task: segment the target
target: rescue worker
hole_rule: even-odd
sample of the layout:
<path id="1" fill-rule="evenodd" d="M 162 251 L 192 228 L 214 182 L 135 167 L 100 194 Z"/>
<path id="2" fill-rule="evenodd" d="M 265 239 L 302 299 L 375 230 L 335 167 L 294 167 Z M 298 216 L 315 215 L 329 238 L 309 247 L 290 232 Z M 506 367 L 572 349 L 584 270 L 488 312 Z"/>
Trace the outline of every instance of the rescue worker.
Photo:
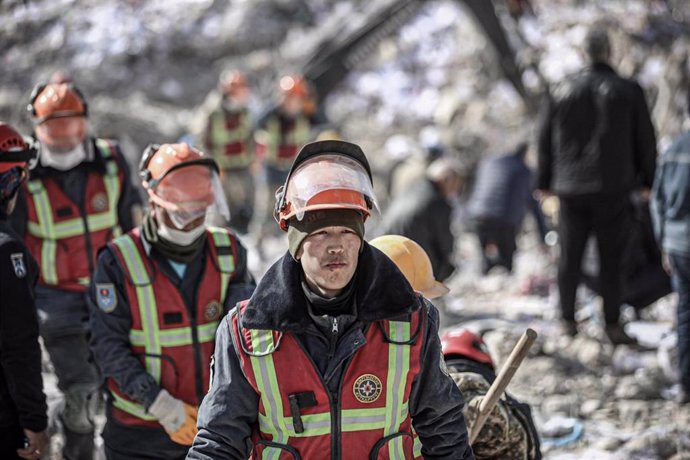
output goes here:
<path id="1" fill-rule="evenodd" d="M 278 105 L 268 110 L 259 118 L 255 135 L 257 157 L 262 161 L 264 174 L 266 199 L 261 201 L 268 203 L 272 202 L 275 192 L 283 183 L 298 152 L 302 146 L 315 138 L 314 134 L 320 125 L 324 125 L 326 121 L 320 113 L 316 110 L 315 97 L 306 79 L 299 75 L 288 75 L 281 78 L 279 84 L 279 101 Z M 272 219 L 272 209 L 268 204 L 264 212 L 264 218 L 259 227 L 259 243 L 273 230 Z"/>
<path id="2" fill-rule="evenodd" d="M 228 216 L 217 164 L 211 157 L 186 144 L 151 145 L 144 153 L 140 167 L 144 187 L 148 194 L 150 207 L 142 226 L 114 240 L 99 254 L 98 263 L 90 291 L 92 346 L 97 361 L 107 379 L 107 421 L 102 435 L 107 459 L 183 459 L 196 433 L 196 410 L 208 389 L 210 361 L 218 322 L 228 309 L 252 293 L 254 281 L 246 266 L 246 250 L 229 229 L 206 226 L 205 221 L 213 213 Z"/>
<path id="3" fill-rule="evenodd" d="M 220 101 L 207 118 L 203 135 L 204 150 L 212 155 L 220 167 L 222 182 L 230 212 L 230 226 L 242 234 L 246 234 L 253 215 L 255 194 L 252 167 L 254 160 L 254 151 L 251 116 L 248 105 L 250 96 L 250 88 L 245 74 L 236 70 L 223 72 L 219 80 L 219 88 L 222 96 Z"/>
<path id="4" fill-rule="evenodd" d="M 369 163 L 359 146 L 344 141 L 321 141 L 308 144 L 300 151 L 277 198 L 276 217 L 282 230 L 287 231 L 289 252 L 269 268 L 250 299 L 242 303 L 225 318 L 218 330 L 211 388 L 199 411 L 199 432 L 187 458 L 191 459 L 301 458 L 305 459 L 424 458 L 473 459 L 462 414 L 463 398 L 447 372 L 441 357 L 437 310 L 420 296 L 416 295 L 394 264 L 364 241 L 364 222 L 376 205 Z"/>
<path id="5" fill-rule="evenodd" d="M 539 438 L 532 417 L 529 405 L 519 402 L 507 394 L 493 409 L 472 447 L 476 458 L 481 459 L 533 460 L 541 458 Z M 493 361 L 484 342 L 480 336 L 463 327 L 459 326 L 443 334 L 441 338 L 444 357 L 451 375 L 467 401 L 464 413 L 469 426 L 473 424 L 477 417 L 479 405 L 496 377 Z M 422 293 L 429 300 L 438 298 L 448 293 L 449 288 L 435 279 L 428 256 L 421 246 L 408 238 L 397 235 L 382 235 L 369 243 L 385 254 L 396 264 L 415 291 Z"/>
<path id="6" fill-rule="evenodd" d="M 95 264 L 97 250 L 113 237 L 132 228 L 140 217 L 140 198 L 129 180 L 129 168 L 116 142 L 90 136 L 86 101 L 76 87 L 68 83 L 38 85 L 34 90 L 28 108 L 32 118 L 36 138 L 39 143 L 39 162 L 31 172 L 27 184 L 18 200 L 12 223 L 19 234 L 23 236 L 31 254 L 39 262 L 40 274 L 36 294 L 40 333 L 55 370 L 59 388 L 64 395 L 65 405 L 59 416 L 65 438 L 62 454 L 68 460 L 93 458 L 94 438 L 93 416 L 98 402 L 99 373 L 91 358 L 87 340 L 88 310 L 85 295 Z"/>
<path id="7" fill-rule="evenodd" d="M 38 321 L 34 303 L 34 290 L 38 275 L 38 267 L 22 240 L 7 223 L 7 218 L 14 209 L 20 187 L 27 177 L 27 164 L 35 155 L 35 149 L 29 146 L 15 129 L 0 121 L 0 459 L 35 459 L 40 457 L 48 441 L 47 434 L 46 397 L 42 390 L 41 363 L 41 352 L 38 340 Z"/>

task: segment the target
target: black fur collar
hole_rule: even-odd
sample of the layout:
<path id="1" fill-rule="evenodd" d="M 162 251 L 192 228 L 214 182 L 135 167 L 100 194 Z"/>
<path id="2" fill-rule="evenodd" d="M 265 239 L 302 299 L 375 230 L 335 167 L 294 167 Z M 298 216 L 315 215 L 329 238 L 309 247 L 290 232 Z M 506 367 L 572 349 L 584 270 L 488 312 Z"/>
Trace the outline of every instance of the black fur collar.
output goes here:
<path id="1" fill-rule="evenodd" d="M 241 319 L 242 327 L 254 329 L 270 329 L 282 331 L 299 332 L 304 331 L 311 322 L 307 308 L 307 302 L 300 284 L 301 266 L 287 253 L 270 267 L 255 290 Z M 402 274 L 391 260 L 377 249 L 364 242 L 364 247 L 359 258 L 357 270 L 357 284 L 355 293 L 358 319 L 365 324 L 379 320 L 398 318 L 416 311 L 421 306 L 416 295 Z"/>

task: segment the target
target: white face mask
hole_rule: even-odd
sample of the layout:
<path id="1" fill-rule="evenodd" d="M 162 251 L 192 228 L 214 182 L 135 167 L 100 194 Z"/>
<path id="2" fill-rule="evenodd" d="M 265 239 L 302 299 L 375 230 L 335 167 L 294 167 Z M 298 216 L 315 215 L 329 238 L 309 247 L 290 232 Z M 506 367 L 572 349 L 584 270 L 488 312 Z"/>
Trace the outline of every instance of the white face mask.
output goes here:
<path id="1" fill-rule="evenodd" d="M 83 143 L 81 143 L 69 152 L 59 153 L 51 152 L 49 148 L 45 145 L 41 144 L 39 157 L 41 165 L 63 171 L 69 170 L 77 166 L 87 158 L 87 153 Z"/>
<path id="2" fill-rule="evenodd" d="M 158 228 L 157 232 L 160 237 L 179 246 L 188 246 L 199 238 L 205 232 L 205 225 L 201 225 L 191 230 L 187 231 L 179 230 L 168 226 L 163 222 L 158 222 Z"/>

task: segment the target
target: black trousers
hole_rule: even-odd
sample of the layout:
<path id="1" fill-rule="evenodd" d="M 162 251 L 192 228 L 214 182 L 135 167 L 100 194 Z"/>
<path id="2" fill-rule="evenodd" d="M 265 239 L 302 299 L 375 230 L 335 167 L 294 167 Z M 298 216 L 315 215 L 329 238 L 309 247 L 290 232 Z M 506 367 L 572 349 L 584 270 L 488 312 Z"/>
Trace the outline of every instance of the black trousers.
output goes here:
<path id="1" fill-rule="evenodd" d="M 516 249 L 516 229 L 513 225 L 491 218 L 476 218 L 473 224 L 474 230 L 478 238 L 482 253 L 482 273 L 487 274 L 489 270 L 495 266 L 504 266 L 510 273 L 512 270 L 513 260 L 513 256 Z M 492 244 L 496 246 L 498 253 L 494 255 L 487 251 L 487 246 Z"/>
<path id="2" fill-rule="evenodd" d="M 587 239 L 592 231 L 596 239 L 600 265 L 598 280 L 600 294 L 603 299 L 605 321 L 607 325 L 618 323 L 621 303 L 621 282 L 620 269 L 622 253 L 631 223 L 631 206 L 627 194 L 613 195 L 591 194 L 571 197 L 560 196 L 559 233 L 561 250 L 558 271 L 558 286 L 563 320 L 574 321 L 576 292 L 581 276 L 581 264 Z"/>

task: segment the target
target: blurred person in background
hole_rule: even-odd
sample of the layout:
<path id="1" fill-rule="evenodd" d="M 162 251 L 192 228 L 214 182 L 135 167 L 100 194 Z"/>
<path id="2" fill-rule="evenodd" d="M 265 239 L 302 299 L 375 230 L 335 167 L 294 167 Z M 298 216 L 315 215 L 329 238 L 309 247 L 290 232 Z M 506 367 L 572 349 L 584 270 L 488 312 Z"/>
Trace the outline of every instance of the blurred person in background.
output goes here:
<path id="1" fill-rule="evenodd" d="M 184 458 L 196 432 L 197 409 L 208 389 L 209 371 L 216 329 L 220 320 L 237 302 L 250 296 L 254 288 L 254 281 L 246 266 L 246 250 L 229 229 L 206 226 L 207 218 L 213 214 L 224 216 L 228 213 L 217 163 L 209 156 L 183 143 L 149 146 L 143 155 L 140 170 L 149 199 L 149 210 L 142 225 L 109 243 L 100 253 L 90 292 L 91 320 L 91 345 L 98 364 L 107 380 L 108 393 L 107 420 L 103 433 L 106 455 L 111 460 L 141 458 L 168 460 Z"/>
<path id="2" fill-rule="evenodd" d="M 690 132 L 686 132 L 658 158 L 656 176 L 650 205 L 655 233 L 661 247 L 664 268 L 671 274 L 673 288 L 678 293 L 677 320 L 678 349 L 681 380 L 677 400 L 682 403 L 690 403 Z M 688 88 L 688 109 L 690 112 L 690 88 Z"/>
<path id="3" fill-rule="evenodd" d="M 255 133 L 257 158 L 262 162 L 265 185 L 265 193 L 263 217 L 258 223 L 259 248 L 264 236 L 275 232 L 273 221 L 271 203 L 277 190 L 284 182 L 291 166 L 300 148 L 315 138 L 320 126 L 326 125 L 326 120 L 318 109 L 316 97 L 307 80 L 302 75 L 286 75 L 279 80 L 279 104 L 267 110 L 258 120 Z"/>
<path id="4" fill-rule="evenodd" d="M 388 209 L 383 213 L 382 220 L 377 230 L 376 234 L 396 234 L 408 237 L 422 246 L 429 257 L 434 271 L 439 279 L 446 280 L 456 268 L 454 262 L 454 244 L 455 238 L 451 226 L 454 203 L 458 198 L 463 186 L 465 170 L 460 160 L 449 157 L 442 157 L 433 161 L 426 169 L 426 174 L 412 183 L 398 195 L 393 197 Z"/>
<path id="5" fill-rule="evenodd" d="M 529 404 L 521 403 L 506 393 L 493 409 L 472 447 L 476 459 L 536 460 L 541 458 L 540 442 Z M 441 339 L 443 355 L 450 374 L 467 401 L 463 412 L 469 427 L 475 423 L 478 413 L 478 408 L 496 377 L 494 363 L 483 340 L 480 336 L 461 326 L 456 326 L 442 334 Z M 430 300 L 438 299 L 449 292 L 448 287 L 435 279 L 428 256 L 418 244 L 408 238 L 398 235 L 383 235 L 370 241 L 371 245 L 387 255 L 396 265 L 414 290 Z"/>
<path id="6" fill-rule="evenodd" d="M 511 273 L 513 265 L 513 256 L 517 247 L 516 239 L 522 225 L 527 209 L 531 210 L 535 218 L 539 232 L 540 242 L 543 243 L 546 232 L 545 222 L 538 203 L 533 196 L 534 182 L 534 175 L 525 162 L 528 147 L 528 143 L 522 143 L 512 152 L 506 155 L 491 156 L 481 161 L 476 176 L 472 192 L 467 205 L 467 211 L 471 221 L 470 225 L 477 236 L 482 254 L 482 273 L 486 274 L 495 266 L 503 266 Z"/>
<path id="7" fill-rule="evenodd" d="M 242 303 L 225 318 L 218 330 L 212 386 L 199 411 L 199 432 L 187 458 L 194 459 L 300 458 L 309 459 L 336 458 L 422 458 L 473 459 L 462 414 L 463 397 L 444 369 L 438 335 L 438 310 L 411 289 L 394 263 L 364 241 L 364 222 L 376 206 L 371 172 L 367 158 L 357 145 L 341 141 L 321 141 L 307 144 L 297 156 L 283 188 L 277 196 L 275 210 L 279 228 L 287 233 L 289 251 L 269 268 L 250 299 Z"/>
<path id="8" fill-rule="evenodd" d="M 38 340 L 39 332 L 37 315 L 34 302 L 34 291 L 38 275 L 38 266 L 20 237 L 7 223 L 7 217 L 13 213 L 19 191 L 28 174 L 28 163 L 35 159 L 36 152 L 13 127 L 0 121 L 0 457 L 4 459 L 36 459 L 41 457 L 48 442 L 46 397 L 42 390 L 41 361 L 41 350 Z"/>
<path id="9" fill-rule="evenodd" d="M 221 74 L 218 85 L 221 95 L 220 101 L 207 117 L 203 133 L 203 149 L 214 157 L 221 170 L 221 178 L 230 212 L 230 226 L 241 234 L 247 234 L 254 211 L 254 180 L 252 168 L 254 162 L 253 123 L 249 107 L 251 91 L 246 75 L 238 70 L 227 70 Z"/>
<path id="10" fill-rule="evenodd" d="M 39 262 L 40 274 L 36 294 L 40 332 L 58 378 L 58 387 L 64 395 L 64 408 L 59 416 L 65 438 L 62 456 L 69 460 L 93 458 L 94 432 L 93 416 L 98 404 L 99 372 L 91 358 L 87 342 L 88 326 L 88 309 L 85 296 L 95 265 L 97 252 L 112 238 L 133 227 L 141 221 L 140 197 L 130 182 L 129 168 L 116 142 L 90 136 L 87 105 L 80 91 L 71 83 L 38 84 L 32 93 L 28 107 L 39 149 L 38 164 L 30 173 L 27 183 L 18 198 L 16 210 L 12 217 L 12 224 L 25 241 L 32 255 Z"/>
<path id="11" fill-rule="evenodd" d="M 627 334 L 619 323 L 621 300 L 621 260 L 632 211 L 629 195 L 633 189 L 642 188 L 643 194 L 648 196 L 654 179 L 656 155 L 656 137 L 643 91 L 637 83 L 619 76 L 610 65 L 611 48 L 607 32 L 603 27 L 593 26 L 586 35 L 585 44 L 589 66 L 580 72 L 567 78 L 553 89 L 544 111 L 539 133 L 538 174 L 538 188 L 541 199 L 555 193 L 560 201 L 559 227 L 560 253 L 558 280 L 563 326 L 566 333 L 572 336 L 578 333 L 575 317 L 576 291 L 581 278 L 581 264 L 586 243 L 590 232 L 596 236 L 600 262 L 599 281 L 603 303 L 606 336 L 614 344 L 636 344 L 635 340 Z"/>

